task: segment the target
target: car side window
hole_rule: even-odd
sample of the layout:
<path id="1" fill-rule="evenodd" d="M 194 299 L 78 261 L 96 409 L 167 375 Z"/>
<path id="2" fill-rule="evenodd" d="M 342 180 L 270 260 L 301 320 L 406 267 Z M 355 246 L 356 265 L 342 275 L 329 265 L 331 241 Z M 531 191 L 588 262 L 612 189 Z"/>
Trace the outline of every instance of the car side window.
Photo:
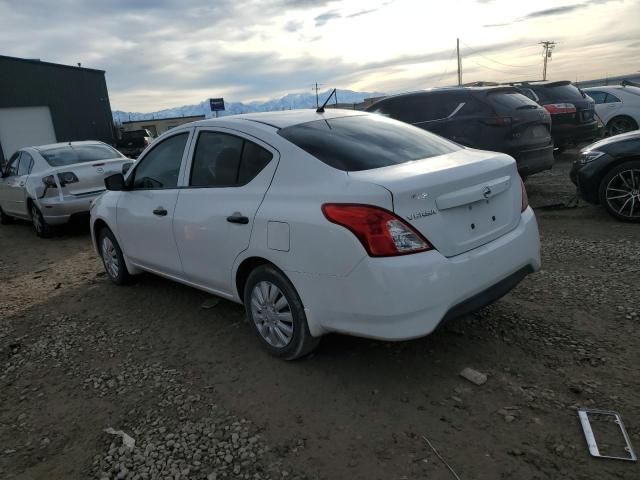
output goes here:
<path id="1" fill-rule="evenodd" d="M 199 134 L 194 153 L 189 185 L 193 187 L 230 187 L 243 185 L 251 181 L 272 159 L 272 154 L 254 143 L 239 137 L 225 133 L 204 131 Z"/>
<path id="2" fill-rule="evenodd" d="M 607 93 L 605 101 L 605 103 L 621 103 L 621 100 L 615 96 L 610 93 Z"/>
<path id="3" fill-rule="evenodd" d="M 7 167 L 5 171 L 5 176 L 8 177 L 15 176 L 17 175 L 20 153 L 22 152 L 15 152 L 10 159 L 8 163 Z"/>
<path id="4" fill-rule="evenodd" d="M 607 95 L 605 92 L 597 91 L 589 91 L 587 94 L 594 100 L 596 104 L 601 104 L 605 103 L 605 100 Z"/>
<path id="5" fill-rule="evenodd" d="M 33 166 L 33 159 L 30 154 L 26 152 L 22 152 L 17 172 L 17 176 L 22 176 L 29 175 Z"/>
<path id="6" fill-rule="evenodd" d="M 136 190 L 141 189 L 168 189 L 177 188 L 178 179 L 183 155 L 189 134 L 187 131 L 170 137 L 156 144 L 152 149 L 140 162 L 133 173 L 132 184 L 132 189 Z"/>
<path id="7" fill-rule="evenodd" d="M 521 93 L 530 99 L 536 102 L 540 101 L 539 100 L 538 96 L 536 94 L 532 89 L 526 88 L 520 88 Z"/>

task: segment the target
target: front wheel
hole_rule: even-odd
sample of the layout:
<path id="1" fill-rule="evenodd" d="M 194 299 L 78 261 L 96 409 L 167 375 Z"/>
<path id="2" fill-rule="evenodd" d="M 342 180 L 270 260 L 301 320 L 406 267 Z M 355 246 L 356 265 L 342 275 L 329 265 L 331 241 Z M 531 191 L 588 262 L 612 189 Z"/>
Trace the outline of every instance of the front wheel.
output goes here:
<path id="1" fill-rule="evenodd" d="M 272 355 L 287 360 L 294 360 L 305 356 L 313 351 L 319 343 L 319 339 L 312 337 L 309 330 L 303 305 L 293 285 L 284 274 L 271 265 L 264 265 L 255 269 L 248 277 L 244 291 L 244 303 L 250 325 L 265 349 Z"/>
<path id="2" fill-rule="evenodd" d="M 608 213 L 619 220 L 636 223 L 640 222 L 640 160 L 634 160 L 622 164 L 615 167 L 605 175 L 600 184 L 599 192 L 600 200 Z"/>
<path id="3" fill-rule="evenodd" d="M 122 252 L 119 245 L 112 232 L 107 228 L 103 228 L 98 235 L 98 245 L 102 261 L 106 272 L 112 282 L 117 285 L 123 285 L 127 284 L 130 278 Z"/>
<path id="4" fill-rule="evenodd" d="M 52 233 L 52 227 L 47 223 L 42 214 L 38 208 L 35 203 L 31 203 L 31 207 L 30 209 L 32 224 L 36 233 L 38 237 L 43 238 L 49 238 Z"/>

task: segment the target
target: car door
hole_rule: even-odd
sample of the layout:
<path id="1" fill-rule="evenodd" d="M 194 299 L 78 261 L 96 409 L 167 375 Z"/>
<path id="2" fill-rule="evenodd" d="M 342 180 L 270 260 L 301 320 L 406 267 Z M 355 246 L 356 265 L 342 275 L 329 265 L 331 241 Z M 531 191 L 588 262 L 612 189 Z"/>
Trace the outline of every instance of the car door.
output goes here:
<path id="1" fill-rule="evenodd" d="M 0 179 L 0 206 L 5 213 L 10 214 L 17 215 L 19 210 L 18 206 L 16 203 L 16 191 L 19 187 L 18 171 L 21 152 L 19 151 L 12 155 L 3 172 L 2 179 Z"/>
<path id="2" fill-rule="evenodd" d="M 245 136 L 233 130 L 198 128 L 191 149 L 191 163 L 185 174 L 185 186 L 180 191 L 174 217 L 174 232 L 184 271 L 185 279 L 222 294 L 232 294 L 232 268 L 234 260 L 249 244 L 254 218 L 274 175 L 280 157 L 276 149 L 252 137 Z"/>
<path id="3" fill-rule="evenodd" d="M 183 172 L 184 161 L 192 129 L 187 129 L 176 133 L 159 141 L 136 163 L 133 172 L 127 178 L 126 190 L 121 192 L 117 206 L 117 227 L 123 252 L 137 265 L 146 269 L 173 276 L 182 276 L 182 267 L 175 240 L 172 225 L 179 189 L 179 180 Z"/>
<path id="4" fill-rule="evenodd" d="M 14 213 L 23 217 L 29 216 L 26 199 L 26 183 L 33 166 L 34 161 L 31 155 L 27 151 L 22 151 L 19 160 L 16 179 L 9 191 L 10 201 L 14 203 Z"/>

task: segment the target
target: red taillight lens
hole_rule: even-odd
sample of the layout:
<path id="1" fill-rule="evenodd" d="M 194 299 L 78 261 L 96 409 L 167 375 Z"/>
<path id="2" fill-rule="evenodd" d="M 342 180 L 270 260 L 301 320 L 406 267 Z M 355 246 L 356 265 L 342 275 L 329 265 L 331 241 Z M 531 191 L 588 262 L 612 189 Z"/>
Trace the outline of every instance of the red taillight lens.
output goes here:
<path id="1" fill-rule="evenodd" d="M 512 124 L 512 117 L 488 117 L 483 120 L 483 121 L 486 125 L 495 126 L 511 126 Z"/>
<path id="2" fill-rule="evenodd" d="M 576 109 L 575 105 L 570 103 L 557 103 L 555 104 L 547 104 L 542 106 L 551 114 L 558 114 L 575 113 Z"/>
<path id="3" fill-rule="evenodd" d="M 528 197 L 524 183 L 522 179 L 523 178 L 520 179 L 521 185 L 521 193 L 522 191 L 521 200 L 521 212 L 524 212 L 528 207 L 529 206 Z"/>
<path id="4" fill-rule="evenodd" d="M 397 256 L 425 251 L 433 249 L 431 245 L 424 237 L 396 215 L 382 208 L 368 205 L 354 204 L 323 204 L 322 209 L 323 213 L 328 220 L 344 227 L 351 231 L 360 241 L 370 256 L 377 257 Z"/>

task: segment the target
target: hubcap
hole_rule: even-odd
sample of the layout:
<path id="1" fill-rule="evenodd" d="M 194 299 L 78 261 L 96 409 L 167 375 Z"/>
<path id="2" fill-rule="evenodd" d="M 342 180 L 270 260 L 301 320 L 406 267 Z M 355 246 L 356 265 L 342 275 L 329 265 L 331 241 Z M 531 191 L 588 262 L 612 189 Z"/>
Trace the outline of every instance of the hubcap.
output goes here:
<path id="1" fill-rule="evenodd" d="M 115 247 L 109 237 L 103 237 L 102 244 L 101 248 L 103 261 L 108 274 L 113 278 L 117 278 L 119 273 L 119 266 L 117 254 Z"/>
<path id="2" fill-rule="evenodd" d="M 619 173 L 611 179 L 607 185 L 606 192 L 606 200 L 610 208 L 617 212 L 620 215 L 629 218 L 636 218 L 640 217 L 640 169 L 630 169 Z"/>
<path id="3" fill-rule="evenodd" d="M 39 234 L 42 230 L 42 219 L 39 211 L 35 205 L 33 205 L 32 208 L 32 220 L 34 227 Z"/>
<path id="4" fill-rule="evenodd" d="M 268 281 L 262 281 L 255 285 L 251 294 L 251 310 L 253 320 L 261 336 L 270 345 L 276 348 L 284 348 L 290 343 L 293 335 L 293 320 L 291 308 L 285 296 L 276 285 Z"/>

